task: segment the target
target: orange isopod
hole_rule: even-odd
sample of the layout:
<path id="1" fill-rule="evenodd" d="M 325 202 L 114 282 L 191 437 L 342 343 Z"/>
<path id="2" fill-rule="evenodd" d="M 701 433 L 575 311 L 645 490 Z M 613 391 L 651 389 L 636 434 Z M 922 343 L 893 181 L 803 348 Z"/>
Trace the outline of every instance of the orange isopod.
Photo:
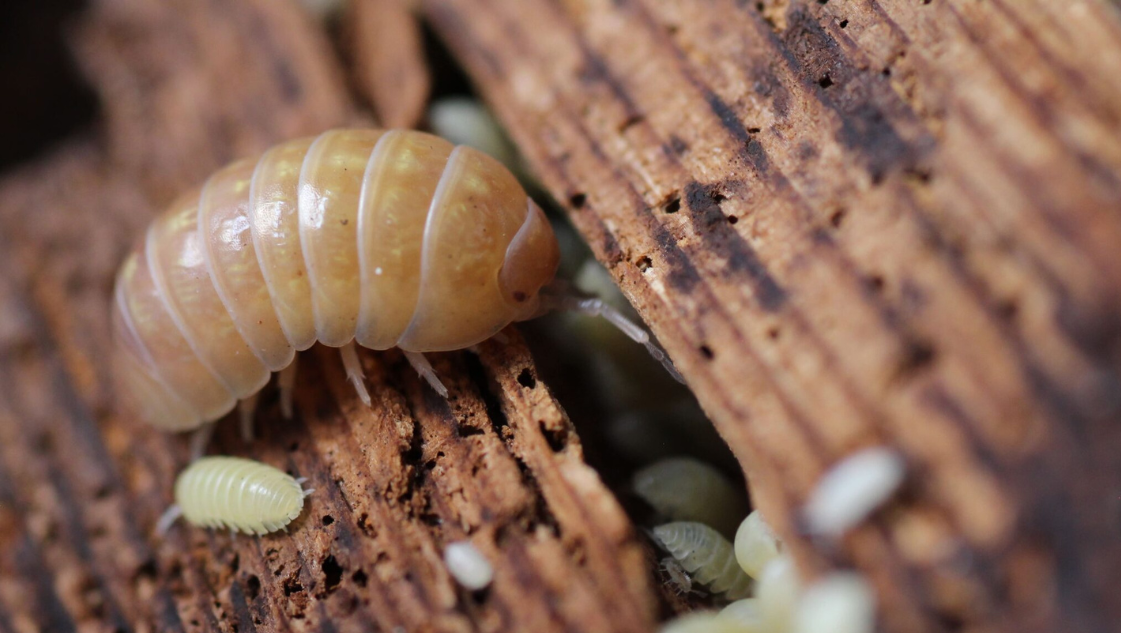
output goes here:
<path id="1" fill-rule="evenodd" d="M 433 387 L 447 395 L 422 353 L 466 348 L 489 338 L 509 323 L 533 317 L 541 310 L 540 290 L 552 280 L 559 262 L 558 244 L 547 218 L 506 168 L 486 154 L 425 133 L 401 130 L 341 129 L 276 145 L 255 160 L 240 160 L 218 171 L 199 189 L 180 198 L 151 224 L 141 244 L 127 256 L 117 276 L 114 299 L 114 372 L 119 391 L 145 421 L 166 430 L 191 430 L 226 415 L 240 401 L 250 404 L 273 372 L 281 372 L 282 409 L 289 410 L 295 353 L 318 342 L 341 349 L 346 372 L 364 401 L 369 401 L 353 344 L 373 349 L 400 348 Z"/>

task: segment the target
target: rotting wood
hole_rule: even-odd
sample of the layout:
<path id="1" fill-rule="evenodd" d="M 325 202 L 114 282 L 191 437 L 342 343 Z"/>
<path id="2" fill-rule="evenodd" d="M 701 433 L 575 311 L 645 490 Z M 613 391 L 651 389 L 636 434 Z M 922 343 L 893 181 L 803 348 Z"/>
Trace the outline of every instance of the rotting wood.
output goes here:
<path id="1" fill-rule="evenodd" d="M 75 139 L 0 182 L 0 550 L 0 628 L 7 630 L 233 630 L 600 631 L 649 631 L 657 609 L 645 550 L 621 508 L 582 458 L 581 443 L 543 381 L 533 379 L 536 370 L 516 330 L 508 330 L 505 344 L 487 343 L 478 352 L 436 355 L 433 362 L 453 396 L 436 398 L 397 352 L 361 354 L 377 406 L 367 410 L 355 397 L 332 350 L 316 348 L 301 356 L 295 420 L 283 422 L 270 387 L 256 416 L 260 439 L 246 446 L 228 425 L 221 426 L 210 452 L 250 456 L 306 476 L 316 491 L 290 531 L 257 539 L 177 526 L 162 540 L 151 534 L 155 520 L 169 502 L 174 475 L 186 461 L 186 441 L 139 426 L 116 408 L 108 375 L 108 300 L 116 267 L 129 244 L 170 198 L 229 159 L 259 151 L 280 139 L 366 119 L 344 90 L 343 74 L 319 25 L 288 3 L 265 0 L 229 2 L 98 1 L 77 23 L 77 56 L 101 100 L 103 128 L 97 138 Z M 483 592 L 469 593 L 456 586 L 440 561 L 443 544 L 469 537 L 496 566 L 495 582 Z"/>
<path id="2" fill-rule="evenodd" d="M 422 36 L 418 19 L 404 0 L 350 0 L 343 18 L 344 43 L 353 62 L 353 80 L 359 93 L 372 104 L 378 119 L 384 126 L 392 128 L 415 128 L 424 118 L 430 87 L 429 73 L 424 57 Z"/>
<path id="3" fill-rule="evenodd" d="M 1121 544 L 1118 505 L 1121 470 L 1121 140 L 1121 17 L 1111 1 L 827 0 L 427 0 L 423 8 L 538 173 L 659 337 L 743 465 L 757 503 L 791 544 L 804 571 L 852 565 L 868 573 L 880 592 L 886 630 L 1109 631 L 1121 623 Z M 832 551 L 812 548 L 797 537 L 797 509 L 824 468 L 857 446 L 885 442 L 905 452 L 913 474 L 903 499 Z"/>

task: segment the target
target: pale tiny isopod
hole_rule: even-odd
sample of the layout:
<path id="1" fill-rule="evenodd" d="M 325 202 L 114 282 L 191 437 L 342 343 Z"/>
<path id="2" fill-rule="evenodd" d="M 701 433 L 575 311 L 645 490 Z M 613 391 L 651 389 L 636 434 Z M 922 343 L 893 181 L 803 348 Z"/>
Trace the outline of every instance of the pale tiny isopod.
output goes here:
<path id="1" fill-rule="evenodd" d="M 735 619 L 727 618 L 716 612 L 695 612 L 680 616 L 666 623 L 659 629 L 659 633 L 763 633 L 763 631 L 750 629 L 743 627 Z"/>
<path id="2" fill-rule="evenodd" d="M 193 525 L 212 528 L 227 528 L 233 531 L 261 535 L 284 528 L 300 515 L 304 504 L 304 498 L 313 491 L 303 489 L 300 482 L 281 470 L 260 462 L 236 457 L 207 457 L 196 460 L 179 475 L 175 484 L 175 504 L 160 520 L 159 531 L 164 532 L 180 515 Z"/>
<path id="3" fill-rule="evenodd" d="M 861 574 L 850 572 L 835 572 L 816 581 L 807 587 L 798 600 L 791 633 L 819 633 L 826 630 L 832 633 L 875 633 L 876 597 L 872 587 Z"/>
<path id="4" fill-rule="evenodd" d="M 719 617 L 724 620 L 733 621 L 739 626 L 743 633 L 763 633 L 768 630 L 765 626 L 759 599 L 755 598 L 745 598 L 731 603 L 719 612 Z"/>
<path id="5" fill-rule="evenodd" d="M 653 535 L 662 547 L 681 563 L 685 570 L 690 573 L 695 581 L 707 587 L 715 593 L 723 595 L 732 601 L 747 597 L 752 588 L 752 581 L 740 567 L 735 557 L 732 544 L 717 531 L 703 524 L 694 522 L 673 522 L 653 528 Z"/>
<path id="6" fill-rule="evenodd" d="M 722 474 L 711 466 L 694 458 L 678 457 L 661 460 L 641 469 L 631 478 L 634 491 L 665 518 L 674 521 L 690 521 L 703 523 L 730 537 L 735 534 L 738 525 L 747 513 L 747 499 L 745 494 L 739 490 Z"/>
<path id="7" fill-rule="evenodd" d="M 444 561 L 450 573 L 461 585 L 470 590 L 475 591 L 485 588 L 492 582 L 494 574 L 493 567 L 483 554 L 470 541 L 460 541 L 448 544 L 444 551 Z"/>
<path id="8" fill-rule="evenodd" d="M 890 498 L 904 481 L 906 470 L 905 460 L 897 451 L 884 447 L 873 447 L 856 452 L 835 465 L 822 476 L 803 507 L 803 516 L 809 534 L 837 538 L 860 523 Z"/>
<path id="9" fill-rule="evenodd" d="M 742 569 L 752 577 L 758 579 L 768 563 L 779 556 L 779 549 L 781 542 L 765 521 L 758 510 L 754 510 L 741 524 L 736 533 L 734 541 L 735 555 Z"/>
<path id="10" fill-rule="evenodd" d="M 425 133 L 401 130 L 342 129 L 279 144 L 255 159 L 238 161 L 216 172 L 202 187 L 180 198 L 151 224 L 142 243 L 124 261 L 116 279 L 114 310 L 114 374 L 121 393 L 144 420 L 167 430 L 189 430 L 219 418 L 264 387 L 271 373 L 291 366 L 295 354 L 317 342 L 341 349 L 349 378 L 368 403 L 353 343 L 372 349 L 400 348 L 435 389 L 445 392 L 421 353 L 463 349 L 487 339 L 509 323 L 534 317 L 540 309 L 540 289 L 552 280 L 559 261 L 558 244 L 548 221 L 507 168 L 482 152 Z"/>

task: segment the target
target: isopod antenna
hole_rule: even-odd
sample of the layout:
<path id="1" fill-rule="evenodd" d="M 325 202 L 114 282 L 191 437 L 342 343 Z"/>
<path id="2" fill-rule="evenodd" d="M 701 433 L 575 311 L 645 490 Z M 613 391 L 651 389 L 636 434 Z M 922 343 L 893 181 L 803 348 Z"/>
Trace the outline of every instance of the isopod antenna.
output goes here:
<path id="1" fill-rule="evenodd" d="M 682 384 L 686 384 L 684 379 L 667 355 L 653 340 L 649 332 L 644 328 L 630 319 L 620 311 L 599 298 L 581 294 L 565 281 L 557 280 L 541 290 L 541 308 L 537 316 L 553 310 L 576 312 L 594 317 L 602 317 L 629 338 L 645 347 L 652 357 L 658 361 L 675 380 Z"/>

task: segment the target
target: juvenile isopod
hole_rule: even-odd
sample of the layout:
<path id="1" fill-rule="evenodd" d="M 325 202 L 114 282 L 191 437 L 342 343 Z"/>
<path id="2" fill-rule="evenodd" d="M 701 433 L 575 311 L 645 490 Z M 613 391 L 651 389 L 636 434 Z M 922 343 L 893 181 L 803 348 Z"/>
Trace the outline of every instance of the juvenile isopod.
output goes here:
<path id="1" fill-rule="evenodd" d="M 792 626 L 792 633 L 818 633 L 826 630 L 832 633 L 874 633 L 876 600 L 874 591 L 866 579 L 860 574 L 852 572 L 835 572 L 818 580 L 806 588 L 799 598 Z"/>
<path id="2" fill-rule="evenodd" d="M 444 551 L 444 562 L 450 573 L 461 585 L 470 590 L 475 591 L 485 588 L 492 582 L 494 574 L 493 566 L 482 553 L 470 541 L 459 541 L 448 544 Z"/>
<path id="3" fill-rule="evenodd" d="M 731 600 L 747 597 L 752 588 L 752 581 L 739 566 L 734 555 L 733 547 L 719 532 L 703 524 L 694 522 L 672 522 L 654 528 L 653 533 L 655 538 L 664 549 L 669 552 L 696 581 L 706 586 L 715 593 L 722 594 Z"/>
<path id="4" fill-rule="evenodd" d="M 557 241 L 546 217 L 508 170 L 485 153 L 424 133 L 400 130 L 342 129 L 279 144 L 255 159 L 240 160 L 216 172 L 200 188 L 181 197 L 150 226 L 142 242 L 124 261 L 116 279 L 114 310 L 116 383 L 142 419 L 167 430 L 190 430 L 224 416 L 239 400 L 250 401 L 275 371 L 281 371 L 281 410 L 289 410 L 294 354 L 318 342 L 340 349 L 347 374 L 363 401 L 369 402 L 354 344 L 373 349 L 399 348 L 436 391 L 447 394 L 422 353 L 463 349 L 487 339 L 509 323 L 534 317 L 546 307 L 564 307 L 619 319 L 596 300 L 562 296 L 543 303 L 541 290 L 553 279 L 560 258 Z M 658 353 L 643 330 L 628 321 L 629 334 Z"/>
<path id="5" fill-rule="evenodd" d="M 736 532 L 734 543 L 735 556 L 742 569 L 753 578 L 759 579 L 767 564 L 779 556 L 779 548 L 781 543 L 764 519 L 758 510 L 754 510 L 741 524 Z"/>
<path id="6" fill-rule="evenodd" d="M 687 457 L 676 457 L 658 461 L 636 472 L 632 479 L 633 488 L 658 514 L 673 521 L 693 521 L 703 523 L 730 537 L 735 533 L 737 527 L 747 513 L 747 499 L 744 493 L 736 489 L 728 479 L 713 467 L 696 459 Z"/>
<path id="7" fill-rule="evenodd" d="M 175 503 L 160 520 L 158 530 L 164 533 L 180 515 L 193 525 L 214 528 L 224 527 L 236 532 L 264 534 L 284 528 L 301 513 L 305 497 L 313 491 L 302 489 L 301 483 L 286 473 L 269 465 L 243 458 L 229 457 L 205 457 L 195 461 L 178 476 L 175 486 Z"/>
<path id="8" fill-rule="evenodd" d="M 803 508 L 803 515 L 808 533 L 829 538 L 837 538 L 860 523 L 890 498 L 905 480 L 906 465 L 902 456 L 896 451 L 883 447 L 873 447 L 856 452 L 834 466 L 822 476 Z"/>
<path id="9" fill-rule="evenodd" d="M 694 612 L 676 618 L 666 623 L 659 629 L 659 633 L 771 633 L 760 629 L 746 628 L 734 619 L 725 617 L 721 613 L 711 612 Z"/>

